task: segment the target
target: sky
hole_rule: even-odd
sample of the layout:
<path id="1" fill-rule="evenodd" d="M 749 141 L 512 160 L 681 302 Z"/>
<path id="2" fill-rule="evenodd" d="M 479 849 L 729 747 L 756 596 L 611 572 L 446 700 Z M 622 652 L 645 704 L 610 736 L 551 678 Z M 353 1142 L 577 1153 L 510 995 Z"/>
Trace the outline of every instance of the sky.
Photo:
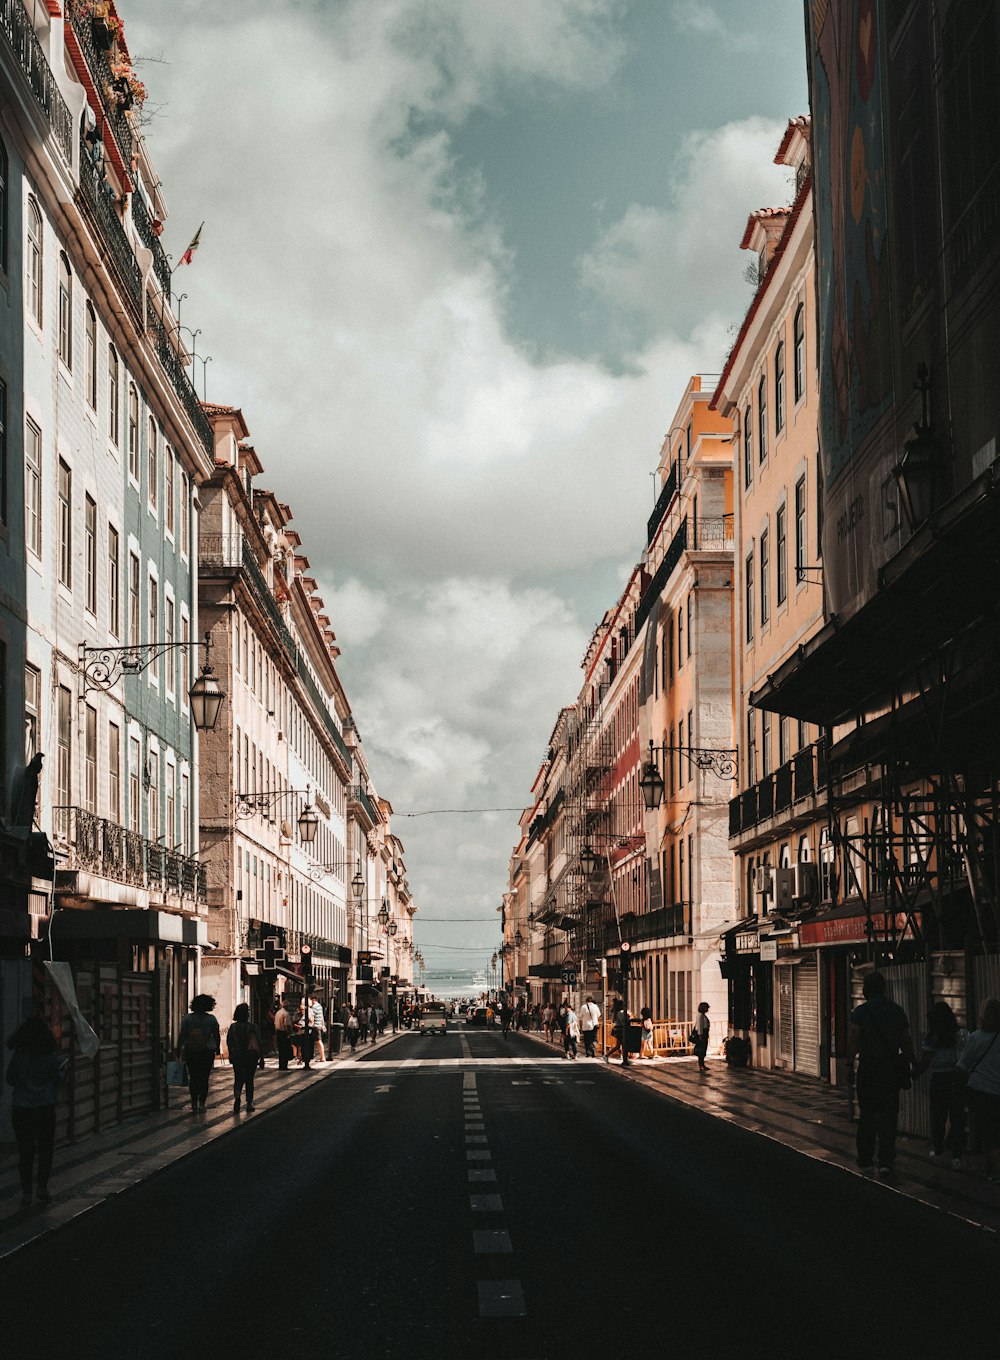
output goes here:
<path id="1" fill-rule="evenodd" d="M 718 373 L 751 298 L 740 241 L 750 211 L 789 202 L 788 172 L 772 163 L 787 119 L 807 111 L 802 0 L 238 0 L 120 0 L 130 52 L 149 91 L 143 127 L 170 212 L 162 243 L 176 261 L 204 219 L 196 261 L 174 275 L 183 323 L 197 333 L 194 379 L 210 400 L 240 406 L 266 471 L 256 480 L 290 504 L 342 651 L 338 666 L 363 738 L 375 789 L 392 802 L 418 912 L 414 934 L 430 968 L 482 966 L 499 942 L 499 907 L 518 830 L 516 811 L 425 815 L 435 809 L 511 809 L 525 805 L 559 709 L 578 694 L 584 648 L 642 551 L 660 445 L 691 373 Z"/>

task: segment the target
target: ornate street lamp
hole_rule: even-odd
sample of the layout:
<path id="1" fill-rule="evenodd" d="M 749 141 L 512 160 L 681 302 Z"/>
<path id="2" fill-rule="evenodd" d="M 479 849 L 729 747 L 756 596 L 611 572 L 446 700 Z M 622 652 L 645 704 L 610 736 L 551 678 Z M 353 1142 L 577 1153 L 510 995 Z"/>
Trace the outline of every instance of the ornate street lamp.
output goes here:
<path id="1" fill-rule="evenodd" d="M 649 748 L 649 758 L 643 768 L 642 775 L 639 782 L 645 807 L 649 811 L 654 811 L 659 808 L 665 789 L 664 782 L 656 763 L 654 755 L 654 745 L 650 739 Z"/>
<path id="2" fill-rule="evenodd" d="M 83 681 L 83 699 L 92 688 L 108 691 L 124 675 L 139 675 L 162 656 L 179 649 L 190 650 L 191 642 L 150 641 L 145 643 L 115 647 L 91 647 L 84 643 L 79 644 L 79 668 Z M 202 645 L 206 654 L 202 669 L 189 692 L 192 720 L 197 730 L 210 730 L 215 727 L 225 695 L 208 660 L 212 636 L 206 632 Z"/>
<path id="3" fill-rule="evenodd" d="M 311 844 L 315 839 L 318 830 L 320 819 L 318 813 L 311 802 L 307 802 L 300 812 L 297 822 L 300 838 L 304 844 Z"/>

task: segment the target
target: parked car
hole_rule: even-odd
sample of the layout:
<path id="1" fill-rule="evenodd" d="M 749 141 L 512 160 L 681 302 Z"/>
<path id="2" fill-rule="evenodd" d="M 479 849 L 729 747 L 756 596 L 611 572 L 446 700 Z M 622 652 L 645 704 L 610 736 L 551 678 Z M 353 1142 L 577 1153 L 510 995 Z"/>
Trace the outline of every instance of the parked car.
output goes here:
<path id="1" fill-rule="evenodd" d="M 475 1007 L 469 1009 L 465 1019 L 466 1026 L 486 1027 L 487 1019 L 486 1007 Z"/>

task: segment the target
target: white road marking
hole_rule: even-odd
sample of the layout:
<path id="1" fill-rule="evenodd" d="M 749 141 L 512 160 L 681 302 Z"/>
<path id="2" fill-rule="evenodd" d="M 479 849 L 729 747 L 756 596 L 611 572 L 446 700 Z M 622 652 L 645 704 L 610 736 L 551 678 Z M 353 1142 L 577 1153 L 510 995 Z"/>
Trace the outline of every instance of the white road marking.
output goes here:
<path id="1" fill-rule="evenodd" d="M 481 1317 L 502 1316 L 526 1316 L 526 1309 L 522 1287 L 519 1280 L 494 1281 L 478 1281 L 479 1312 Z"/>
<path id="2" fill-rule="evenodd" d="M 477 1150 L 467 1150 L 466 1155 L 467 1161 L 488 1161 L 492 1160 L 491 1153 L 487 1150 L 475 1149 Z"/>
<path id="3" fill-rule="evenodd" d="M 474 1072 L 465 1072 L 463 1075 L 463 1092 L 475 1091 L 476 1085 L 476 1077 Z M 462 1055 L 465 1056 L 472 1056 L 470 1055 Z"/>
<path id="4" fill-rule="evenodd" d="M 497 1178 L 495 1170 L 491 1169 L 469 1169 L 467 1173 L 467 1179 L 471 1182 L 495 1182 Z"/>
<path id="5" fill-rule="evenodd" d="M 526 1057 L 467 1058 L 462 1057 L 430 1060 L 408 1059 L 404 1060 L 374 1059 L 352 1064 L 339 1064 L 331 1075 L 340 1075 L 346 1072 L 357 1073 L 401 1068 L 406 1069 L 435 1067 L 439 1065 L 447 1067 L 472 1068 L 477 1070 L 496 1069 L 515 1067 L 552 1067 L 553 1059 Z"/>
<path id="6" fill-rule="evenodd" d="M 501 1195 L 496 1194 L 470 1194 L 470 1208 L 476 1212 L 502 1212 L 503 1208 Z"/>
<path id="7" fill-rule="evenodd" d="M 467 1131 L 465 1138 L 466 1145 L 481 1144 L 486 1144 L 488 1140 L 485 1134 L 469 1134 Z"/>
<path id="8" fill-rule="evenodd" d="M 498 1229 L 473 1229 L 473 1235 L 474 1253 L 479 1254 L 513 1254 L 513 1249 L 509 1234 L 506 1230 Z"/>
<path id="9" fill-rule="evenodd" d="M 463 1033 L 460 1037 L 460 1045 L 463 1058 L 471 1058 L 471 1051 L 467 1039 Z"/>
<path id="10" fill-rule="evenodd" d="M 382 1085 L 375 1088 L 375 1094 L 388 1092 L 394 1089 L 392 1085 L 388 1084 L 386 1085 Z"/>

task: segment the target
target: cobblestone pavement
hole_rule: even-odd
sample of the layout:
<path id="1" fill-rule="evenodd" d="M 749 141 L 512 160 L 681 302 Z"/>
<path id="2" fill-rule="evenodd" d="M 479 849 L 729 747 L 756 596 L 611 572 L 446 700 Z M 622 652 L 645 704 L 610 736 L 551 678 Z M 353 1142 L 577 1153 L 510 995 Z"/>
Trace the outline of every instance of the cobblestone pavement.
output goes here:
<path id="1" fill-rule="evenodd" d="M 127 1120 L 100 1133 L 57 1146 L 51 1180 L 52 1202 L 22 1208 L 16 1151 L 10 1144 L 0 1157 L 0 1259 L 197 1150 L 302 1093 L 337 1070 L 340 1065 L 382 1049 L 396 1037 L 389 1032 L 375 1044 L 360 1045 L 356 1056 L 347 1048 L 326 1063 L 280 1072 L 275 1058 L 269 1058 L 255 1081 L 254 1113 L 233 1113 L 232 1069 L 227 1062 L 215 1065 L 205 1113 L 192 1114 L 185 1090 L 170 1090 L 171 1108 Z"/>

